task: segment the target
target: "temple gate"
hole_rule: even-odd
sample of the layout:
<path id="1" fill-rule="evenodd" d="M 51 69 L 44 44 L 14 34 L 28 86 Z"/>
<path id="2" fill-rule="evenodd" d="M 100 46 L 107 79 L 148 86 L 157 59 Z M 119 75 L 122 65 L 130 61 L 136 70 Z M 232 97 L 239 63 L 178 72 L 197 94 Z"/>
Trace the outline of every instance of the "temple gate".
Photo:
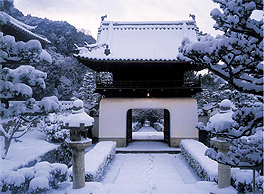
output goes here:
<path id="1" fill-rule="evenodd" d="M 201 90 L 199 80 L 188 81 L 186 72 L 200 70 L 200 68 L 189 63 L 177 61 L 178 48 L 183 38 L 187 37 L 191 40 L 196 41 L 198 29 L 194 20 L 189 21 L 167 22 L 120 22 L 102 21 L 98 31 L 97 43 L 85 47 L 79 48 L 79 53 L 74 56 L 82 63 L 88 67 L 98 72 L 111 72 L 113 76 L 111 80 L 107 80 L 97 79 L 96 92 L 101 94 L 105 97 L 100 101 L 99 116 L 99 141 L 109 140 L 113 140 L 117 142 L 117 146 L 127 146 L 132 139 L 132 135 L 130 130 L 131 126 L 127 121 L 131 116 L 131 109 L 137 108 L 144 109 L 164 109 L 165 124 L 164 139 L 170 146 L 175 147 L 179 146 L 181 139 L 192 138 L 198 138 L 198 133 L 194 126 L 198 121 L 196 100 L 190 97 Z"/>

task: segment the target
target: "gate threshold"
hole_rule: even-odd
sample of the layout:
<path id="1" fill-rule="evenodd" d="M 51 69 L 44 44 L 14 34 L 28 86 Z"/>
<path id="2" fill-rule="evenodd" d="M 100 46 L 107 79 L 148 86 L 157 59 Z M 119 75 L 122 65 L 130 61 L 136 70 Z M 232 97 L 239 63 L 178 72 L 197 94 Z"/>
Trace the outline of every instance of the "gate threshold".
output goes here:
<path id="1" fill-rule="evenodd" d="M 181 152 L 181 148 L 169 147 L 167 143 L 162 142 L 158 141 L 134 141 L 131 143 L 129 143 L 127 147 L 120 147 L 116 148 L 116 153 L 145 153 L 162 153 L 177 154 Z"/>
<path id="2" fill-rule="evenodd" d="M 179 147 L 178 150 L 118 150 L 117 148 L 116 153 L 117 154 L 179 154 L 181 151 Z"/>

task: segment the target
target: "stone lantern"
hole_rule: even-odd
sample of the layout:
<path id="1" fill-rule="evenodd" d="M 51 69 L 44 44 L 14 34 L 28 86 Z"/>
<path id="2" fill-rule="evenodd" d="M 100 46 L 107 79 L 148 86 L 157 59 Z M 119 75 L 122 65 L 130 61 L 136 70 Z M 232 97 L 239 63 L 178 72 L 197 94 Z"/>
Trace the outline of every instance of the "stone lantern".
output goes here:
<path id="1" fill-rule="evenodd" d="M 92 143 L 92 139 L 86 139 L 81 136 L 82 133 L 88 130 L 92 127 L 94 123 L 94 119 L 85 113 L 83 107 L 83 102 L 80 100 L 76 100 L 73 104 L 73 108 L 72 113 L 66 119 L 64 123 L 66 128 L 70 129 L 70 139 L 65 140 L 67 146 L 72 149 L 73 163 L 72 169 L 73 171 L 73 189 L 77 189 L 81 188 L 85 186 L 85 169 L 84 152 L 85 148 L 89 147 Z"/>
<path id="2" fill-rule="evenodd" d="M 231 184 L 231 166 L 218 163 L 218 186 L 220 189 L 223 188 L 229 187 Z M 232 145 L 223 138 L 223 139 L 219 138 L 212 139 L 210 143 L 218 149 L 218 152 L 222 152 L 226 157 L 229 150 L 229 146 Z"/>
<path id="3" fill-rule="evenodd" d="M 211 124 L 213 125 L 217 125 L 217 122 L 223 122 L 221 121 L 229 122 L 233 122 L 232 115 L 233 114 L 232 109 L 232 104 L 230 100 L 224 99 L 220 104 L 220 112 L 212 117 L 210 120 Z M 218 163 L 218 187 L 221 188 L 225 188 L 230 186 L 231 184 L 231 166 Z M 215 146 L 218 150 L 218 152 L 222 152 L 224 155 L 228 157 L 227 154 L 229 150 L 229 146 L 232 145 L 224 139 L 226 138 L 220 137 L 215 138 L 211 139 L 211 145 Z"/>

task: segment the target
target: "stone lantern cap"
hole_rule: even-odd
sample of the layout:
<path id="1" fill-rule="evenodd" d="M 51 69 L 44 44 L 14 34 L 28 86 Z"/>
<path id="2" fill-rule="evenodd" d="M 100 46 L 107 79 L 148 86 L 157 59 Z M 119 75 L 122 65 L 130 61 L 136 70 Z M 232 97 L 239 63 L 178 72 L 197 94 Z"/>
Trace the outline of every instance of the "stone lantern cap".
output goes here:
<path id="1" fill-rule="evenodd" d="M 84 127 L 88 127 L 93 126 L 94 122 L 94 118 L 90 117 L 89 115 L 84 112 L 83 103 L 83 101 L 81 100 L 76 100 L 75 102 L 74 100 L 72 114 L 68 115 L 64 122 L 66 126 L 67 122 L 69 124 L 68 127 L 80 127 L 81 124 L 84 124 L 83 128 Z"/>
<path id="2" fill-rule="evenodd" d="M 228 112 L 232 110 L 232 102 L 230 100 L 226 99 L 225 99 L 221 101 L 220 106 L 220 113 L 224 113 Z"/>

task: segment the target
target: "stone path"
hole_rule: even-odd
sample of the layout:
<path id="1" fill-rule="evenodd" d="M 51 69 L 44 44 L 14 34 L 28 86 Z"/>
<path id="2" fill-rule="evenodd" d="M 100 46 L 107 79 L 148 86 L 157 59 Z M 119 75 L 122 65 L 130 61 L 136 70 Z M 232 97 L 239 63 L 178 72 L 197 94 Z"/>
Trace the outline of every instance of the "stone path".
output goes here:
<path id="1" fill-rule="evenodd" d="M 186 189 L 190 186 L 193 187 L 193 186 L 187 184 L 192 184 L 196 183 L 199 179 L 191 172 L 186 164 L 182 160 L 180 155 L 166 154 L 118 154 L 115 159 L 108 171 L 102 182 L 105 186 L 102 192 L 109 193 L 120 193 L 126 191 L 125 193 L 167 193 L 174 192 Z"/>
<path id="2" fill-rule="evenodd" d="M 132 132 L 132 139 L 135 140 L 163 140 L 164 138 L 164 134 L 163 132 L 159 132 L 152 127 L 143 127 L 136 132 Z"/>

